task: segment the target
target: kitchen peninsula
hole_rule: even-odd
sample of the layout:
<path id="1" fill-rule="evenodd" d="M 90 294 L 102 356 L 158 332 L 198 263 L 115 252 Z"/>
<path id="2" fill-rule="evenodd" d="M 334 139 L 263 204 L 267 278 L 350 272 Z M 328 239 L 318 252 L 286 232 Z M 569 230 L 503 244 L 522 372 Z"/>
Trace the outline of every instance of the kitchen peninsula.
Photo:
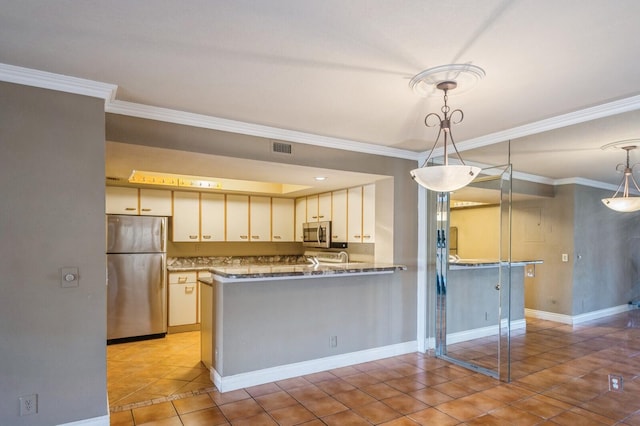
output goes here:
<path id="1" fill-rule="evenodd" d="M 211 277 L 201 279 L 201 312 L 202 360 L 211 372 L 212 380 L 222 392 L 408 352 L 415 351 L 415 338 L 402 330 L 402 318 L 405 305 L 416 301 L 405 297 L 402 280 L 396 279 L 406 267 L 399 265 L 364 263 L 344 263 L 346 264 L 248 265 L 210 267 Z"/>

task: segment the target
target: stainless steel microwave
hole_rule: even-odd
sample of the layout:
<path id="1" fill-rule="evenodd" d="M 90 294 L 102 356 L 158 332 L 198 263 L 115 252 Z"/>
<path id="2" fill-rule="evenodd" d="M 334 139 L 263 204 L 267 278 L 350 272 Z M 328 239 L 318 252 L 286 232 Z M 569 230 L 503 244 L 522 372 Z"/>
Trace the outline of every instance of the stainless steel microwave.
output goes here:
<path id="1" fill-rule="evenodd" d="M 331 221 L 321 221 L 319 222 L 309 222 L 303 223 L 303 244 L 305 247 L 324 248 L 331 248 Z"/>

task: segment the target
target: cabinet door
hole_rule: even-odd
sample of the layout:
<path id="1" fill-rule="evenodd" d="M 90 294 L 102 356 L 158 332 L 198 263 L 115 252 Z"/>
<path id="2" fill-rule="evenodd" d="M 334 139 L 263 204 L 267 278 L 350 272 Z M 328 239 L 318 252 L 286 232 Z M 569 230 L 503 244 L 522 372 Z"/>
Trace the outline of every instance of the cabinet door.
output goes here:
<path id="1" fill-rule="evenodd" d="M 195 324 L 197 320 L 197 287 L 196 272 L 181 272 L 179 273 L 169 273 L 169 299 L 168 322 L 168 326 L 174 326 L 190 324 Z"/>
<path id="2" fill-rule="evenodd" d="M 184 284 L 175 284 L 169 285 L 169 317 L 168 326 L 174 326 L 190 324 L 195 324 L 197 320 L 197 315 L 196 308 L 197 298 L 196 283 L 188 283 Z"/>
<path id="3" fill-rule="evenodd" d="M 199 194 L 196 192 L 188 192 L 174 191 L 173 196 L 173 213 L 172 226 L 172 241 L 177 242 L 195 242 L 200 240 L 199 235 Z"/>
<path id="4" fill-rule="evenodd" d="M 171 190 L 143 189 L 141 188 L 139 192 L 140 202 L 140 215 L 165 216 L 172 216 L 171 194 Z"/>
<path id="5" fill-rule="evenodd" d="M 347 190 L 340 190 L 332 192 L 332 241 L 339 242 L 348 242 L 347 231 Z"/>
<path id="6" fill-rule="evenodd" d="M 294 241 L 294 199 L 276 198 L 272 198 L 272 241 L 279 242 L 289 242 Z"/>
<path id="7" fill-rule="evenodd" d="M 295 200 L 295 241 L 299 242 L 303 242 L 303 234 L 302 227 L 304 222 L 306 222 L 306 211 L 307 201 L 306 197 L 302 197 Z"/>
<path id="8" fill-rule="evenodd" d="M 318 195 L 313 195 L 311 196 L 307 196 L 306 218 L 306 222 L 318 222 Z"/>
<path id="9" fill-rule="evenodd" d="M 365 243 L 371 243 L 375 242 L 375 184 L 371 184 L 363 186 L 362 215 L 362 241 Z"/>
<path id="10" fill-rule="evenodd" d="M 248 241 L 249 237 L 249 197 L 245 195 L 228 194 L 226 197 L 226 212 L 227 224 L 226 231 L 227 241 Z"/>
<path id="11" fill-rule="evenodd" d="M 348 242 L 358 243 L 362 242 L 362 187 L 357 187 L 347 189 L 347 202 L 348 216 L 347 220 Z"/>
<path id="12" fill-rule="evenodd" d="M 332 210 L 331 212 L 332 204 L 332 198 L 331 193 L 322 193 L 324 194 L 319 194 L 318 199 L 318 221 L 332 221 Z"/>
<path id="13" fill-rule="evenodd" d="M 197 311 L 197 323 L 201 323 L 202 314 L 202 310 L 200 307 L 202 306 L 201 301 L 203 294 L 202 289 L 204 285 L 198 282 L 198 286 L 197 305 L 196 303 Z M 198 280 L 202 278 L 211 278 L 211 273 L 204 271 L 198 271 L 197 274 Z M 211 306 L 211 301 L 207 301 L 208 305 Z M 205 284 L 204 287 L 208 287 Z"/>
<path id="14" fill-rule="evenodd" d="M 271 197 L 255 196 L 250 196 L 250 217 L 249 221 L 250 231 L 250 241 L 271 241 Z"/>
<path id="15" fill-rule="evenodd" d="M 224 194 L 208 193 L 200 193 L 200 233 L 201 241 L 225 241 L 225 198 Z"/>
<path id="16" fill-rule="evenodd" d="M 107 186 L 105 189 L 105 205 L 107 214 L 119 214 L 138 215 L 138 188 L 117 187 Z"/>

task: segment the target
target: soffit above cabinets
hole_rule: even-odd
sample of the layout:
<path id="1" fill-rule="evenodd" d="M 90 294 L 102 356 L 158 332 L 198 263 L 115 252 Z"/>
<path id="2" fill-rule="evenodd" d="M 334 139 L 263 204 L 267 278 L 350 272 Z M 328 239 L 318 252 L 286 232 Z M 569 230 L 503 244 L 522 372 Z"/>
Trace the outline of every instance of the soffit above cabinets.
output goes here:
<path id="1" fill-rule="evenodd" d="M 158 176 L 171 174 L 202 178 L 219 184 L 219 187 L 211 188 L 188 187 L 169 184 L 167 188 L 185 190 L 210 190 L 289 197 L 297 197 L 310 194 L 357 186 L 374 182 L 388 176 L 292 165 L 228 157 L 108 141 L 106 145 L 106 175 L 108 184 L 144 186 L 141 182 L 128 182 L 133 170 L 157 172 Z M 327 178 L 321 182 L 314 178 L 321 176 Z M 152 187 L 161 187 L 151 184 Z"/>

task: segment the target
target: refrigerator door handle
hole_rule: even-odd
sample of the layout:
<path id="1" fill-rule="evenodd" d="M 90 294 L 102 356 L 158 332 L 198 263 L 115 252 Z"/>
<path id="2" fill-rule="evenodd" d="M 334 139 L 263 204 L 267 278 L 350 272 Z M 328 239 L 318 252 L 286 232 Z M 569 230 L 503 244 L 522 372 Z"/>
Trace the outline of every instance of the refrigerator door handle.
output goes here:
<path id="1" fill-rule="evenodd" d="M 161 221 L 161 251 L 165 252 L 165 239 L 166 241 L 165 234 L 165 218 L 162 218 Z"/>

